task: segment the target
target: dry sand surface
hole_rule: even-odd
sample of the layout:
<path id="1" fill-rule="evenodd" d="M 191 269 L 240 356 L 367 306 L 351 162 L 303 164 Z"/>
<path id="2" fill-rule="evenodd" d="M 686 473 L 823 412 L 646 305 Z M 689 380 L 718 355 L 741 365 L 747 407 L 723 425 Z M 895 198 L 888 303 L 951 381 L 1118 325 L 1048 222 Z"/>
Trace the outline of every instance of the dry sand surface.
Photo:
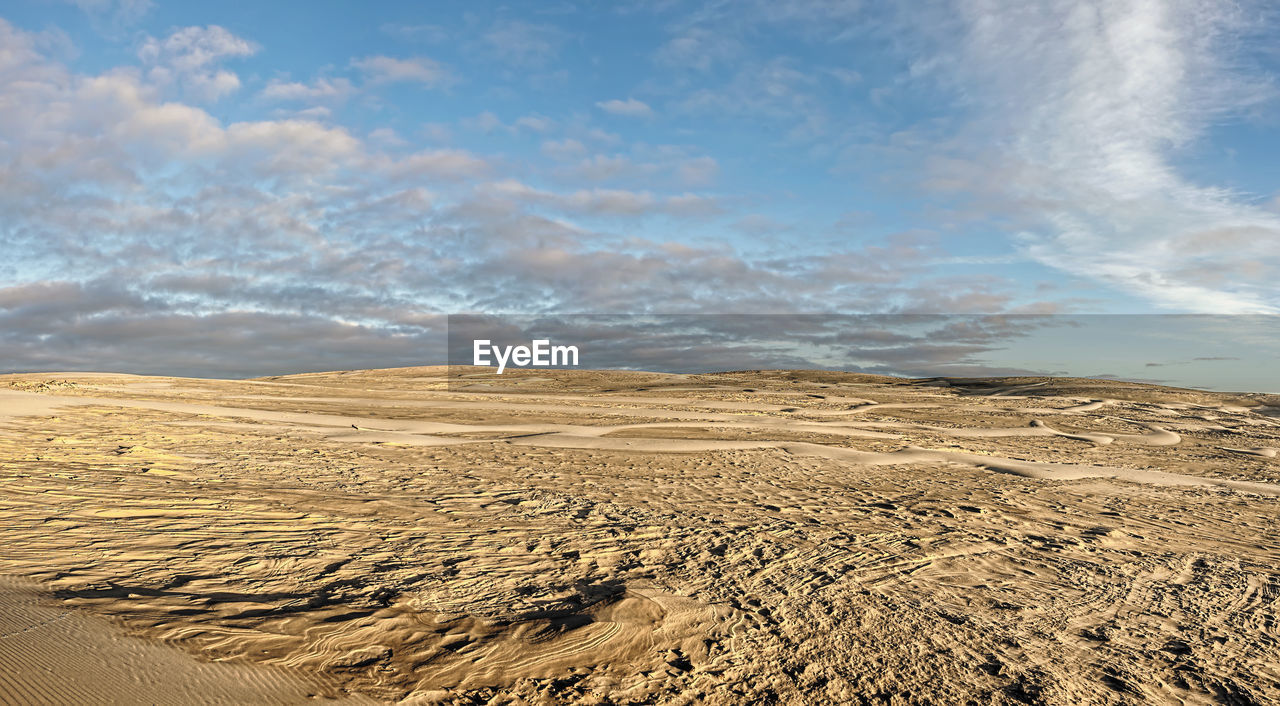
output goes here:
<path id="1" fill-rule="evenodd" d="M 444 368 L 411 368 L 228 381 L 67 373 L 0 377 L 0 703 L 411 703 L 1280 703 L 1280 399 L 1076 379 L 916 380 L 821 372 L 746 372 L 709 375 L 461 370 L 451 387 Z"/>

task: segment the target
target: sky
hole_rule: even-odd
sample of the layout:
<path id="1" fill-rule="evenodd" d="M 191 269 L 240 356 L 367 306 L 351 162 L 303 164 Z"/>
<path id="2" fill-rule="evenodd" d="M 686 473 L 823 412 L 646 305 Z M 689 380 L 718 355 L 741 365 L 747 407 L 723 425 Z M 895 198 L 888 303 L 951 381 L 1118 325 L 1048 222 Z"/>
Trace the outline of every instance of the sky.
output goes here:
<path id="1" fill-rule="evenodd" d="M 448 314 L 900 314 L 1020 316 L 1205 314 L 1251 322 L 1280 313 L 1280 211 L 1279 10 L 1269 2 L 926 0 L 909 3 L 801 1 L 529 3 L 183 3 L 142 0 L 9 0 L 0 14 L 0 371 L 79 370 L 230 376 L 438 363 Z M 1115 364 L 1091 356 L 1083 343 L 999 324 L 976 336 L 954 325 L 855 355 L 790 362 L 916 373 L 941 364 L 979 373 L 1013 370 L 1118 375 L 1214 386 L 1229 384 L 1206 360 L 1189 376 L 1167 360 L 1255 358 L 1177 353 L 1197 339 L 1140 347 Z M 1026 356 L 1053 340 L 1053 356 Z"/>

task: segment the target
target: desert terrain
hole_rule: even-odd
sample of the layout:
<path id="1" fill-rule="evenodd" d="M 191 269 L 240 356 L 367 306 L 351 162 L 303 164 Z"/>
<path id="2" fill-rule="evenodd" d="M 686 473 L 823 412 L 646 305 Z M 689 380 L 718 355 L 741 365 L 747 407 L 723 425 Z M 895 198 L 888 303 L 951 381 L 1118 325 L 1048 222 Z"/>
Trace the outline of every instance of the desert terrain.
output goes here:
<path id="1" fill-rule="evenodd" d="M 505 703 L 1280 704 L 1280 396 L 1214 393 L 1085 379 L 914 380 L 814 371 L 761 371 L 698 375 L 431 368 L 305 374 L 239 381 L 76 373 L 0 376 L 0 703 Z"/>

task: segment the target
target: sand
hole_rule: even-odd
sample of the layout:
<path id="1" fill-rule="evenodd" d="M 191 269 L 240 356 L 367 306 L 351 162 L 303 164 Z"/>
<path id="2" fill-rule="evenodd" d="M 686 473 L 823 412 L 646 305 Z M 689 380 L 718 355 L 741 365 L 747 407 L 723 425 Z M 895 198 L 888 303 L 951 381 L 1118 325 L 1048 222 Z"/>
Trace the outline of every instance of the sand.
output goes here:
<path id="1" fill-rule="evenodd" d="M 466 370 L 448 386 L 443 368 L 410 368 L 225 381 L 76 373 L 0 377 L 0 703 L 291 703 L 315 701 L 433 703 L 1280 703 L 1280 423 L 1275 396 L 1218 394 L 1114 382 L 1062 379 L 918 380 L 807 371 L 673 376 L 637 373 Z"/>
<path id="2" fill-rule="evenodd" d="M 36 583 L 9 576 L 0 576 L 0 704 L 118 704 L 139 703 L 162 704 L 310 704 L 327 693 L 336 696 L 342 693 L 335 684 L 311 674 L 264 667 L 248 663 L 210 662 L 152 640 L 129 636 L 109 622 L 88 613 L 59 606 Z M 373 699 L 344 696 L 343 703 L 378 703 Z"/>

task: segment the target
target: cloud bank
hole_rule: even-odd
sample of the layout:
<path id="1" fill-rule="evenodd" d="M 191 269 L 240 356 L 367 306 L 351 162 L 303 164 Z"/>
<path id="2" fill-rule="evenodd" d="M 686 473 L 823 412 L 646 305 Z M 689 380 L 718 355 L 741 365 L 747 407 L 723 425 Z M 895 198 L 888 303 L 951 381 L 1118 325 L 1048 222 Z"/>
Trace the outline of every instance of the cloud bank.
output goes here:
<path id="1" fill-rule="evenodd" d="M 1251 3 L 1069 2 L 976 2 L 920 4 L 906 17 L 846 3 L 754 3 L 593 11 L 639 13 L 655 27 L 635 81 L 609 80 L 563 109 L 530 100 L 542 87 L 567 84 L 564 66 L 580 66 L 585 35 L 547 17 L 464 18 L 468 35 L 447 55 L 450 32 L 435 24 L 374 27 L 405 46 L 359 47 L 308 73 L 271 68 L 271 41 L 210 23 L 135 34 L 127 62 L 76 62 L 65 35 L 0 24 L 0 237 L 11 256 L 0 264 L 0 369 L 81 368 L 228 375 L 438 362 L 445 313 L 1038 313 L 1141 304 L 1173 312 L 1276 313 L 1280 305 L 1280 220 L 1271 198 L 1214 185 L 1191 158 L 1217 133 L 1275 104 L 1273 85 L 1253 52 L 1273 19 Z M 938 355 L 980 369 L 998 339 L 1032 331 L 1001 328 L 980 340 L 946 327 L 935 333 Z M 453 119 L 405 117 L 456 101 Z M 911 368 L 888 353 L 867 369 Z M 777 38 L 776 50 L 760 50 L 762 36 Z"/>

